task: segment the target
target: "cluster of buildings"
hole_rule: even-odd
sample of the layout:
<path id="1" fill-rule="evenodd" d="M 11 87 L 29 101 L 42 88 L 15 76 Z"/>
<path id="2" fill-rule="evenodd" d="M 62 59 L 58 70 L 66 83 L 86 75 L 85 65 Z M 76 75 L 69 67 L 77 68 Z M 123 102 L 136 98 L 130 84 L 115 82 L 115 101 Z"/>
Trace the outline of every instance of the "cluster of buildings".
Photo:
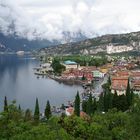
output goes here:
<path id="1" fill-rule="evenodd" d="M 126 93 L 126 89 L 129 81 L 129 83 L 130 87 L 133 91 L 135 94 L 139 94 L 140 96 L 140 69 L 138 65 L 139 65 L 140 59 L 138 58 L 134 59 L 124 60 L 124 59 L 116 61 L 113 65 L 111 69 L 109 70 L 108 74 L 110 75 L 111 79 L 111 90 L 113 94 L 116 91 L 118 95 L 121 95 Z"/>
<path id="2" fill-rule="evenodd" d="M 108 68 L 109 68 L 111 64 L 107 64 L 105 68 L 105 66 L 99 67 L 98 68 L 95 66 L 81 66 L 75 62 L 73 61 L 66 61 L 62 64 L 66 67 L 66 71 L 63 72 L 61 76 L 61 78 L 66 79 L 72 79 L 83 80 L 88 83 L 90 83 L 95 79 L 100 78 L 104 78 L 104 77 L 107 73 L 108 72 Z"/>
<path id="3" fill-rule="evenodd" d="M 113 94 L 116 90 L 117 92 L 118 93 L 116 94 L 121 95 L 126 93 L 126 89 L 129 81 L 130 87 L 130 88 L 134 90 L 132 91 L 136 94 L 139 94 L 140 96 L 140 71 L 138 70 L 122 70 L 115 72 L 111 77 L 111 89 Z"/>
<path id="4" fill-rule="evenodd" d="M 90 83 L 94 80 L 102 78 L 103 79 L 106 75 L 111 77 L 111 90 L 113 94 L 116 91 L 118 95 L 120 95 L 125 94 L 128 83 L 129 80 L 130 88 L 134 90 L 132 91 L 136 94 L 139 94 L 140 96 L 140 69 L 137 68 L 137 65 L 138 66 L 134 60 L 130 61 L 123 60 L 119 60 L 117 61 L 112 63 L 108 63 L 104 65 L 99 67 L 93 66 L 81 66 L 76 63 L 77 62 L 69 61 L 65 61 L 64 64 L 66 68 L 66 71 L 63 72 L 61 77 L 65 79 L 75 79 L 84 80 L 88 83 Z"/>
<path id="5" fill-rule="evenodd" d="M 111 89 L 112 93 L 115 93 L 115 90 L 119 96 L 120 95 L 125 94 L 128 83 L 128 80 L 131 88 L 135 94 L 139 94 L 140 96 L 140 68 L 138 67 L 140 63 L 140 57 L 135 58 L 129 58 L 121 57 L 123 58 L 116 59 L 112 61 L 111 62 L 99 67 L 93 66 L 81 66 L 77 63 L 73 61 L 69 60 L 65 61 L 62 63 L 66 68 L 66 70 L 62 73 L 60 78 L 66 80 L 73 80 L 82 81 L 82 83 L 93 83 L 91 82 L 95 80 L 106 79 L 104 78 L 110 76 L 111 80 Z M 46 74 L 48 70 L 49 71 L 53 71 L 53 70 L 50 63 L 45 63 L 40 66 L 40 68 L 37 68 L 36 71 L 37 74 Z"/>

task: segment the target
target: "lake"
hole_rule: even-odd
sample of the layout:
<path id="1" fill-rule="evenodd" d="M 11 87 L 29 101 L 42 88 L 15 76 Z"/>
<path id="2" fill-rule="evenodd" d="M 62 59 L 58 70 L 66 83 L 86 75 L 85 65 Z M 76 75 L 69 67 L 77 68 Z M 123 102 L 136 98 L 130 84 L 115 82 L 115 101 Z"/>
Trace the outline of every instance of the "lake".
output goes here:
<path id="1" fill-rule="evenodd" d="M 74 85 L 72 86 L 61 84 L 57 82 L 46 77 L 44 78 L 40 77 L 38 79 L 36 75 L 34 75 L 33 67 L 34 68 L 39 66 L 39 61 L 35 60 L 32 56 L 27 55 L 23 56 L 11 55 L 0 55 L 0 110 L 4 109 L 3 108 L 3 104 L 4 96 L 7 96 L 8 101 L 11 102 L 12 100 L 16 100 L 18 106 L 18 104 L 20 104 L 22 109 L 26 109 L 29 108 L 33 110 L 34 110 L 36 96 L 39 100 L 40 110 L 43 111 L 45 107 L 47 100 L 49 100 L 51 105 L 54 106 L 60 106 L 63 102 L 65 105 L 69 101 L 70 101 L 74 100 L 75 94 L 76 96 L 77 91 L 82 91 L 82 87 L 80 86 Z"/>

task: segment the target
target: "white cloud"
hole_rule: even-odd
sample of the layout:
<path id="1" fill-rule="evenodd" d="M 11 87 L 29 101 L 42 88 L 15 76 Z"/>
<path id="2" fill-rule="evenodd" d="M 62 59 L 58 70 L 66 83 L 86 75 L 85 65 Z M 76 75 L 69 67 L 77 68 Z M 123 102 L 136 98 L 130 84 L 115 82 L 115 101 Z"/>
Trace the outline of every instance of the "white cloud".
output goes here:
<path id="1" fill-rule="evenodd" d="M 62 40 L 64 36 L 63 37 L 63 32 L 70 32 L 71 34 L 77 32 L 82 32 L 85 36 L 90 37 L 97 35 L 107 34 L 114 33 L 122 33 L 134 31 L 140 31 L 140 15 L 139 17 L 140 9 L 140 1 L 138 0 L 97 0 L 46 0 L 0 0 L 0 29 L 3 33 L 7 34 L 11 33 L 15 33 L 19 36 L 24 37 L 30 39 L 34 39 L 36 38 L 54 40 L 52 39 Z"/>

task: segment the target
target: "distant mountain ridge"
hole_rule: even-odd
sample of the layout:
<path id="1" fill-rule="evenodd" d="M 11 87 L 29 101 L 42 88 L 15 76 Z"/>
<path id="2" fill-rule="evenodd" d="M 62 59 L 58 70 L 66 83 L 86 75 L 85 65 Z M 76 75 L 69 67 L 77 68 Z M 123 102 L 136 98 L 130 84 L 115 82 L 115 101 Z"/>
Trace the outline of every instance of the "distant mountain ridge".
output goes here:
<path id="1" fill-rule="evenodd" d="M 35 49 L 38 49 L 44 47 L 58 44 L 58 42 L 56 41 L 50 42 L 52 41 L 44 40 L 34 40 L 30 41 L 26 39 L 20 38 L 16 36 L 12 35 L 6 36 L 1 33 L 0 34 L 0 46 L 4 46 L 2 47 L 0 47 L 0 51 L 4 51 L 2 52 L 8 51 L 9 53 L 9 51 L 13 52 L 21 50 L 26 51 L 31 51 Z"/>
<path id="2" fill-rule="evenodd" d="M 21 38 L 15 35 L 11 35 L 5 36 L 4 34 L 0 33 L 0 52 L 15 52 L 20 50 L 25 51 L 30 51 L 43 48 L 45 47 L 57 45 L 63 43 L 71 42 L 75 42 L 80 41 L 85 39 L 87 38 L 80 33 L 74 33 L 72 35 L 68 32 L 64 32 L 66 33 L 62 33 L 64 34 L 64 38 L 62 42 L 62 40 L 54 40 L 50 41 L 46 39 L 40 40 L 42 39 L 30 40 L 23 38 Z"/>
<path id="3" fill-rule="evenodd" d="M 96 54 L 100 52 L 111 53 L 117 53 L 127 51 L 139 51 L 140 49 L 140 30 L 139 32 L 135 32 L 124 34 L 117 34 L 105 35 L 98 37 L 90 39 L 87 39 L 83 41 L 81 41 L 74 43 L 69 43 L 53 46 L 46 48 L 41 49 L 40 52 L 45 53 L 51 55 L 61 55 L 78 54 Z"/>

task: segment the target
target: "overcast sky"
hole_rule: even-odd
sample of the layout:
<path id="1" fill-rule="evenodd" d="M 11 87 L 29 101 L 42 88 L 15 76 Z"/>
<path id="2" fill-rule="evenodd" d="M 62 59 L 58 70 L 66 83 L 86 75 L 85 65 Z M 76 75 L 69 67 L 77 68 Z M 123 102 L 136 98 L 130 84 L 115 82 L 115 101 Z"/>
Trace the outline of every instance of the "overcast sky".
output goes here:
<path id="1" fill-rule="evenodd" d="M 140 0 L 0 0 L 0 30 L 5 34 L 12 34 L 14 33 L 21 37 L 24 37 L 30 39 L 34 39 L 37 37 L 43 39 L 47 39 L 51 40 L 56 39 L 63 39 L 63 32 L 68 32 L 72 33 L 79 32 L 83 33 L 86 37 L 93 37 L 97 35 L 109 34 L 114 33 L 123 33 L 135 31 L 140 31 Z"/>

